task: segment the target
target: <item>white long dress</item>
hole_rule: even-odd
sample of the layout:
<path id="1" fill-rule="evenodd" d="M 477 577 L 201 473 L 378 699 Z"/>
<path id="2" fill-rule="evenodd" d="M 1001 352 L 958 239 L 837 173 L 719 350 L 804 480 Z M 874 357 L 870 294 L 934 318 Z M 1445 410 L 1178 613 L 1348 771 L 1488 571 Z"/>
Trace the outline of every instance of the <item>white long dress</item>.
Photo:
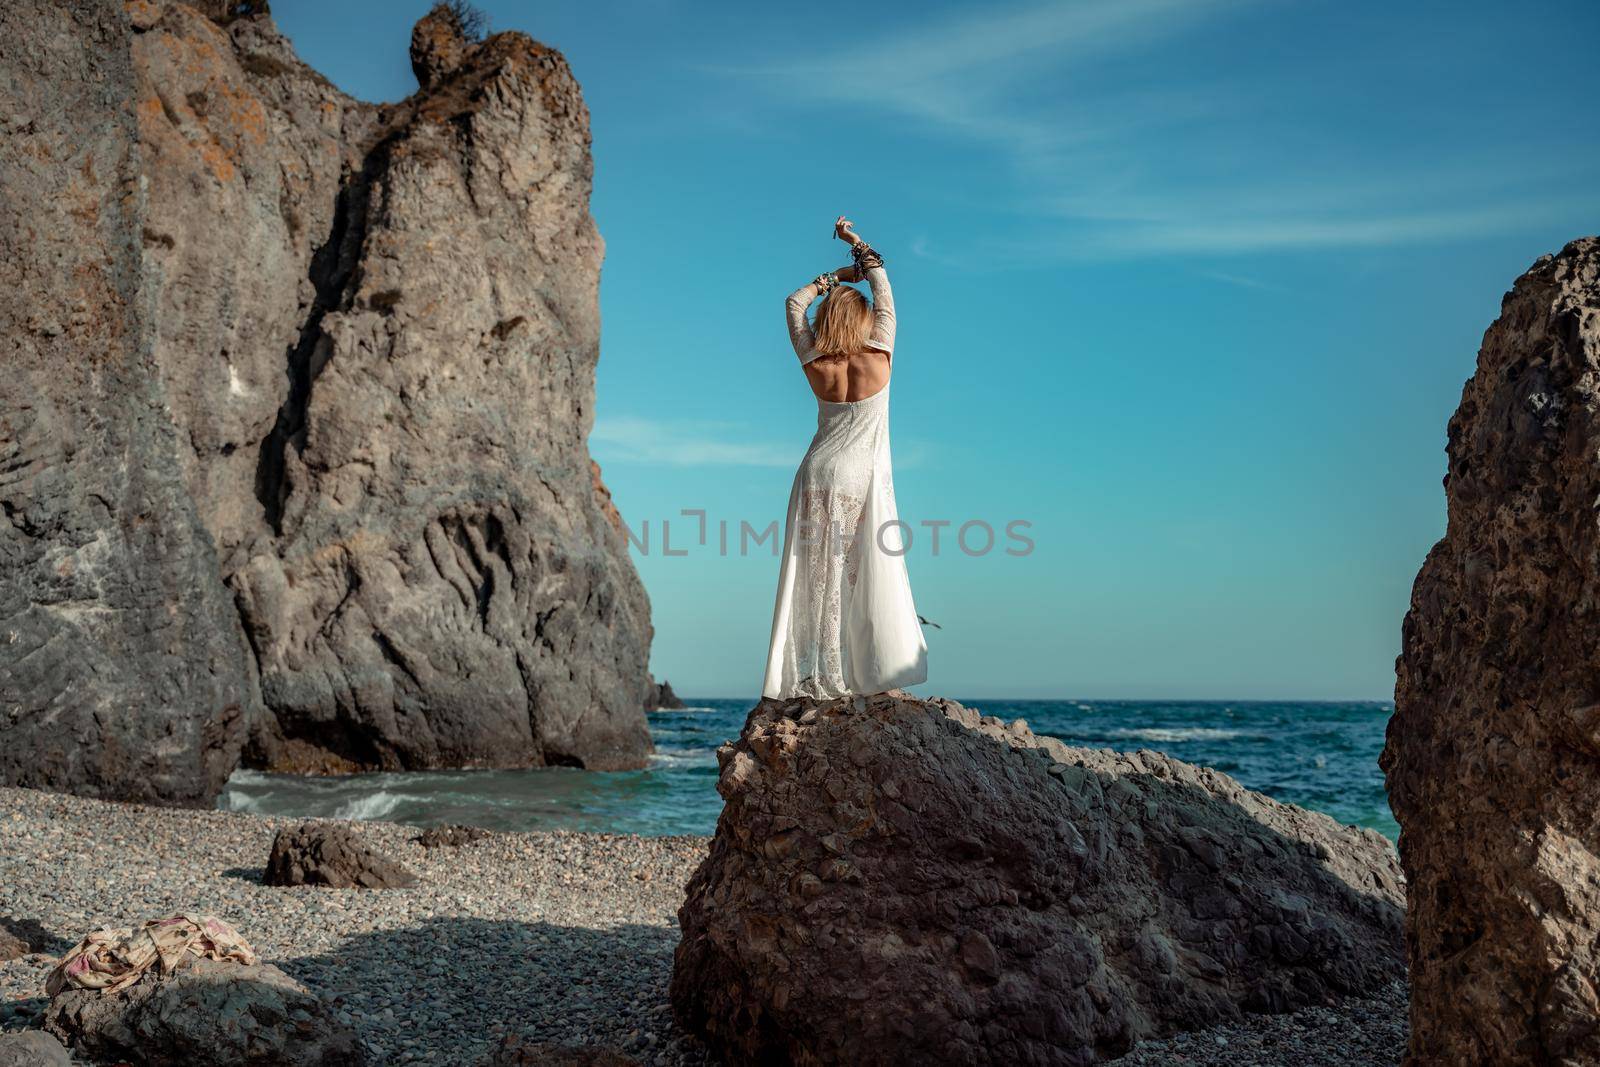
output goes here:
<path id="1" fill-rule="evenodd" d="M 795 475 L 789 501 L 763 694 L 768 697 L 807 696 L 822 699 L 857 693 L 870 694 L 925 681 L 927 649 L 911 593 L 893 488 L 888 419 L 889 385 L 854 403 L 818 400 L 818 429 Z M 895 323 L 892 295 L 883 267 L 865 271 L 873 296 L 874 324 L 867 345 L 893 354 Z M 806 310 L 817 291 L 809 284 L 786 298 L 786 313 L 791 340 L 802 364 L 816 356 Z"/>

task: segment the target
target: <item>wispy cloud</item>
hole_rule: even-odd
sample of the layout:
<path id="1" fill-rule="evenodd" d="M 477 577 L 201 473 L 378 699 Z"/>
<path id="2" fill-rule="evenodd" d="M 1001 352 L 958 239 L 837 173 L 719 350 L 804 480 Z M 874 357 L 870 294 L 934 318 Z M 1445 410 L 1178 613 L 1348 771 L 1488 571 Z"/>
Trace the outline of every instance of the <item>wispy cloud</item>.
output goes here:
<path id="1" fill-rule="evenodd" d="M 805 452 L 793 442 L 779 443 L 762 440 L 743 426 L 733 423 L 702 420 L 676 420 L 629 416 L 598 418 L 590 436 L 590 448 L 603 463 L 616 461 L 679 467 L 730 466 L 796 468 Z M 919 466 L 929 457 L 931 449 L 927 442 L 910 435 L 902 435 L 895 442 L 895 465 L 899 470 Z"/>
<path id="2" fill-rule="evenodd" d="M 619 461 L 672 466 L 732 466 L 793 467 L 801 457 L 794 447 L 752 439 L 746 429 L 735 424 L 696 420 L 666 420 L 637 417 L 598 418 L 590 436 L 591 449 L 604 461 Z"/>
<path id="3" fill-rule="evenodd" d="M 796 60 L 699 67 L 738 80 L 774 106 L 808 109 L 828 100 L 877 109 L 936 139 L 989 151 L 1008 166 L 1015 189 L 971 189 L 972 207 L 1028 214 L 1030 235 L 1020 241 L 979 233 L 962 238 L 968 247 L 942 249 L 923 237 L 912 250 L 930 261 L 956 263 L 985 252 L 1009 255 L 1014 263 L 1157 256 L 1224 256 L 1275 251 L 1392 246 L 1478 237 L 1569 216 L 1574 207 L 1544 189 L 1527 196 L 1525 160 L 1497 158 L 1494 145 L 1472 145 L 1466 159 L 1421 151 L 1374 158 L 1359 139 L 1341 153 L 1335 130 L 1311 135 L 1284 113 L 1271 85 L 1251 85 L 1231 71 L 1206 82 L 1174 75 L 1163 81 L 1161 55 L 1239 16 L 1269 16 L 1288 7 L 1269 0 L 1055 0 L 1023 7 L 978 9 L 919 24 L 855 47 Z M 1271 141 L 1270 129 L 1305 134 L 1315 153 Z"/>
<path id="4" fill-rule="evenodd" d="M 1200 276 L 1209 280 L 1237 287 L 1265 291 L 1282 292 L 1282 287 L 1255 278 L 1222 271 L 1201 271 Z"/>

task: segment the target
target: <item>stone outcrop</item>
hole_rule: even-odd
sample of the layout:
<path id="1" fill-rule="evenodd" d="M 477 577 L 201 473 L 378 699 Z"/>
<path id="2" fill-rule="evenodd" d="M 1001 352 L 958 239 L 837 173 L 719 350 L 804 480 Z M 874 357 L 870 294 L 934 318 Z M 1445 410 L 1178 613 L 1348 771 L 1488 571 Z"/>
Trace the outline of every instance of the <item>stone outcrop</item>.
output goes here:
<path id="1" fill-rule="evenodd" d="M 0 412 L 0 780 L 119 797 L 203 803 L 239 762 L 279 769 L 574 765 L 601 768 L 641 766 L 651 747 L 644 721 L 650 608 L 585 442 L 593 418 L 601 239 L 587 210 L 592 168 L 587 108 L 563 56 L 517 32 L 474 42 L 431 14 L 412 49 L 425 88 L 396 105 L 355 102 L 299 61 L 262 4 L 24 0 L 0 12 L 8 47 L 0 74 L 0 177 L 5 183 L 0 334 L 11 349 Z"/>
<path id="2" fill-rule="evenodd" d="M 1206 1026 L 1248 1012 L 1279 1012 L 1367 991 L 1403 976 L 1400 868 L 1386 839 L 1245 790 L 1230 777 L 1155 754 L 1075 749 L 945 700 L 923 701 L 896 692 L 824 703 L 764 701 L 751 712 L 740 740 L 721 749 L 718 789 L 727 800 L 709 856 L 689 883 L 671 987 L 675 1016 L 728 1062 L 1088 1064 L 1120 1055 L 1142 1038 Z"/>
<path id="3" fill-rule="evenodd" d="M 1600 633 L 1600 529 L 1595 516 L 1600 487 L 1600 239 L 1588 238 L 1538 260 L 1503 299 L 1499 319 L 1489 328 L 1448 433 L 1448 528 L 1417 576 L 1404 626 L 1395 704 L 1383 760 L 1411 897 L 1407 925 L 1412 997 L 1410 1063 L 1575 1064 L 1600 1063 L 1600 705 L 1594 652 Z"/>
<path id="4" fill-rule="evenodd" d="M 681 710 L 686 706 L 673 690 L 669 681 L 664 680 L 659 683 L 652 683 L 647 693 L 645 704 L 645 710 L 649 711 L 662 710 Z"/>
<path id="5" fill-rule="evenodd" d="M 344 824 L 309 821 L 280 831 L 275 835 L 263 880 L 266 885 L 283 887 L 306 885 L 340 888 L 384 889 L 401 888 L 415 884 L 416 876 L 398 863 L 371 850 Z"/>
<path id="6" fill-rule="evenodd" d="M 367 1062 L 356 1036 L 319 998 L 271 964 L 249 965 L 198 958 L 168 976 L 152 970 L 127 989 L 109 994 L 96 990 L 72 989 L 56 994 L 46 1011 L 45 1028 L 81 1055 L 97 1062 L 129 1063 L 143 1067 L 353 1067 Z"/>

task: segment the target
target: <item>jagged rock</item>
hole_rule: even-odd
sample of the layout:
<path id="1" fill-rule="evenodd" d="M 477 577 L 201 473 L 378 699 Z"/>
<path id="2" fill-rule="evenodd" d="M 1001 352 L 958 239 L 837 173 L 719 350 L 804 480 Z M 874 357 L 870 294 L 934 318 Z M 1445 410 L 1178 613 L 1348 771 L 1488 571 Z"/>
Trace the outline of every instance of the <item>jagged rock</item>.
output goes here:
<path id="1" fill-rule="evenodd" d="M 127 1062 L 139 1067 L 351 1067 L 366 1062 L 353 1031 L 333 1015 L 320 999 L 271 964 L 252 965 L 197 959 L 165 977 L 152 970 L 126 990 L 110 994 L 95 990 L 69 989 L 52 998 L 46 1014 L 46 1029 L 83 1056 L 106 1062 Z"/>
<path id="2" fill-rule="evenodd" d="M 451 825 L 426 829 L 414 840 L 424 848 L 450 847 L 457 848 L 491 836 L 490 831 L 479 827 L 464 825 Z"/>
<path id="3" fill-rule="evenodd" d="M 338 888 L 360 888 L 373 889 L 402 888 L 416 883 L 416 876 L 399 864 L 374 852 L 359 840 L 347 825 L 335 823 L 307 822 L 279 831 L 275 836 L 263 880 L 266 885 L 277 886 L 317 885 Z"/>
<path id="4" fill-rule="evenodd" d="M 598 272 L 604 246 L 587 208 L 592 172 L 587 108 L 563 56 L 519 33 L 465 43 L 450 75 L 395 106 L 358 103 L 301 63 L 260 4 L 22 0 L 1 10 L 0 123 L 5 226 L 0 229 L 0 333 L 14 349 L 0 401 L 0 637 L 0 781 L 129 798 L 198 803 L 212 799 L 241 756 L 257 767 L 393 769 L 467 765 L 641 767 L 651 748 L 641 706 L 648 682 L 649 604 L 587 451 L 598 344 Z"/>
<path id="5" fill-rule="evenodd" d="M 0 217 L 0 552 L 0 782 L 124 799 L 200 802 L 214 796 L 239 758 L 251 696 L 245 643 L 214 547 L 181 475 L 176 429 L 156 367 L 153 297 L 139 242 L 148 215 L 135 104 L 140 95 L 123 4 L 106 0 L 9 0 L 0 7 Z"/>
<path id="6" fill-rule="evenodd" d="M 410 47 L 410 57 L 413 70 L 421 87 L 429 88 L 459 67 L 471 46 L 459 13 L 449 5 L 441 3 L 435 6 L 414 25 Z"/>
<path id="7" fill-rule="evenodd" d="M 1600 798 L 1600 697 L 1593 652 L 1600 639 L 1600 529 L 1594 519 L 1600 487 L 1600 239 L 1586 237 L 1535 263 L 1503 298 L 1499 318 L 1488 330 L 1448 432 L 1448 527 L 1417 576 L 1403 630 L 1395 705 L 1382 758 L 1412 900 L 1407 922 L 1411 986 L 1410 1064 L 1591 1064 L 1600 1057 L 1600 833 L 1593 813 Z"/>
<path id="8" fill-rule="evenodd" d="M 659 683 L 652 683 L 646 698 L 645 711 L 682 709 L 686 706 L 673 690 L 668 681 L 664 680 Z"/>
<path id="9" fill-rule="evenodd" d="M 37 1029 L 19 1032 L 0 1033 L 0 1067 L 71 1067 L 71 1057 L 69 1051 L 53 1036 Z"/>
<path id="10" fill-rule="evenodd" d="M 1088 1064 L 1120 1055 L 1142 1038 L 1206 1026 L 1251 1011 L 1279 1012 L 1373 989 L 1402 976 L 1401 875 L 1391 846 L 1382 836 L 1249 792 L 1226 775 L 1146 751 L 1130 755 L 1069 747 L 945 700 L 920 701 L 899 692 L 823 703 L 765 700 L 752 711 L 740 739 L 719 751 L 719 790 L 727 800 L 710 854 L 689 883 L 670 988 L 679 1023 L 705 1038 L 726 1062 Z"/>

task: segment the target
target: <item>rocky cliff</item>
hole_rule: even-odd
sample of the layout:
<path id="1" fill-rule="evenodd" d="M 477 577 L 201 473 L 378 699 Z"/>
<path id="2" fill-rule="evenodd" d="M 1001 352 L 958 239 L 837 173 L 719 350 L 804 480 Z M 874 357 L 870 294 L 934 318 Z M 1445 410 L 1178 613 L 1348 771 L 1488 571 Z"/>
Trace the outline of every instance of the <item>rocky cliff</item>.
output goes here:
<path id="1" fill-rule="evenodd" d="M 1142 1039 L 1257 1012 L 1278 1012 L 1377 989 L 1403 976 L 1400 872 L 1392 848 L 1382 836 L 1248 792 L 1227 776 L 1155 754 L 1075 749 L 945 700 L 922 701 L 896 693 L 822 703 L 764 701 L 753 710 L 739 740 L 721 749 L 718 789 L 727 800 L 709 856 L 689 883 L 671 988 L 675 1016 L 730 1064 L 801 1063 L 1089 1064 L 1118 1056 Z"/>
<path id="2" fill-rule="evenodd" d="M 1404 627 L 1393 716 L 1383 757 L 1411 899 L 1407 921 L 1412 987 L 1410 1063 L 1585 1064 L 1600 1062 L 1600 721 L 1600 523 L 1600 239 L 1589 238 L 1539 260 L 1505 295 L 1499 319 L 1489 328 L 1448 433 L 1448 527 L 1417 577 Z"/>
<path id="3" fill-rule="evenodd" d="M 262 4 L 24 0 L 0 12 L 9 45 L 0 72 L 5 261 L 0 321 L 13 352 L 0 398 L 0 651 L 0 778 L 13 783 L 185 802 L 209 798 L 239 759 L 281 768 L 568 764 L 604 768 L 638 765 L 651 747 L 643 720 L 650 608 L 585 445 L 593 417 L 601 241 L 587 208 L 592 169 L 587 108 L 563 56 L 517 32 L 472 42 L 446 11 L 429 15 L 412 39 L 422 89 L 402 103 L 379 107 L 352 100 L 298 60 Z"/>

